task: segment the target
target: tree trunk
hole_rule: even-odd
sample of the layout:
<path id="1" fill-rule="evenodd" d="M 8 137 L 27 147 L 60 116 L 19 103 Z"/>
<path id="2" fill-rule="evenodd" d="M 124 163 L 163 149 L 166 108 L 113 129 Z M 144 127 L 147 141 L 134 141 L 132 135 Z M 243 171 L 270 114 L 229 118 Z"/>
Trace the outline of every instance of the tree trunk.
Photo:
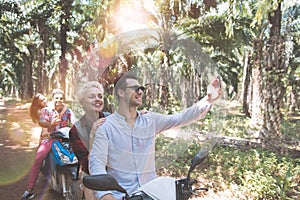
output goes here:
<path id="1" fill-rule="evenodd" d="M 68 21 L 70 17 L 73 0 L 61 0 L 62 12 L 61 18 L 60 21 L 60 29 L 61 27 L 60 33 L 60 37 L 61 53 L 59 67 L 59 86 L 65 93 L 66 87 L 66 80 L 68 68 L 68 62 L 66 58 L 67 48 L 67 32 L 69 28 L 69 23 Z"/>
<path id="2" fill-rule="evenodd" d="M 46 69 L 47 57 L 47 47 L 49 43 L 49 39 L 47 27 L 45 24 L 45 21 L 41 20 L 39 20 L 38 22 L 37 20 L 37 25 L 38 31 L 42 41 L 41 45 L 39 46 L 38 53 L 38 63 L 37 76 L 36 91 L 44 94 L 48 94 L 49 90 L 49 79 L 48 74 Z"/>
<path id="3" fill-rule="evenodd" d="M 250 83 L 251 68 L 251 64 L 249 64 L 249 52 L 247 52 L 245 53 L 244 64 L 243 81 L 243 85 L 242 94 L 243 92 L 242 98 L 243 112 L 246 116 L 250 116 L 248 102 L 249 87 Z"/>
<path id="4" fill-rule="evenodd" d="M 44 80 L 43 69 L 45 68 L 44 57 L 44 53 L 41 45 L 38 50 L 38 55 L 37 53 L 38 58 L 36 59 L 38 59 L 37 74 L 37 79 L 35 83 L 36 87 L 36 92 L 43 93 L 44 95 L 44 91 L 43 89 L 44 85 L 44 81 L 43 78 Z"/>
<path id="5" fill-rule="evenodd" d="M 29 45 L 28 47 L 30 54 L 30 55 L 23 54 L 24 66 L 24 71 L 23 71 L 20 89 L 20 98 L 23 99 L 31 99 L 33 95 L 33 87 L 32 74 L 33 70 L 32 66 L 34 57 L 32 53 L 31 53 L 34 48 L 34 46 L 33 45 Z"/>
<path id="6" fill-rule="evenodd" d="M 282 115 L 280 109 L 281 108 L 284 91 L 283 80 L 285 72 L 285 67 L 283 59 L 283 52 L 285 51 L 283 38 L 280 34 L 281 26 L 281 4 L 279 2 L 278 8 L 274 12 L 269 14 L 269 20 L 271 25 L 270 34 L 270 38 L 267 45 L 266 49 L 265 64 L 264 86 L 263 95 L 263 112 L 264 122 L 263 127 L 261 131 L 263 137 L 268 138 L 278 138 L 282 137 L 281 128 L 281 123 Z"/>
<path id="7" fill-rule="evenodd" d="M 290 91 L 288 94 L 288 107 L 289 115 L 295 115 L 296 113 L 296 109 L 297 103 L 296 96 L 294 92 L 295 91 Z"/>
<path id="8" fill-rule="evenodd" d="M 170 73 L 169 54 L 168 50 L 162 50 L 161 63 L 161 68 L 159 92 L 159 102 L 162 109 L 165 110 L 168 108 L 169 104 L 168 100 L 169 98 L 169 89 Z"/>
<path id="9" fill-rule="evenodd" d="M 287 78 L 288 82 L 288 85 L 291 89 L 288 94 L 288 99 L 287 104 L 289 112 L 289 115 L 295 115 L 297 114 L 296 110 L 297 106 L 300 111 L 299 104 L 299 96 L 297 93 L 297 87 L 299 87 L 300 83 L 299 79 L 294 75 L 298 73 L 297 72 L 298 65 L 296 60 L 294 60 L 298 58 L 297 57 L 292 55 L 297 55 L 297 51 L 299 51 L 300 43 L 297 43 L 297 41 L 292 41 L 297 39 L 294 38 L 296 37 L 292 37 L 290 23 L 288 23 L 285 33 L 285 42 L 286 46 L 285 59 L 286 64 L 289 65 L 289 72 L 287 72 L 288 76 Z"/>
<path id="10" fill-rule="evenodd" d="M 252 80 L 252 95 L 251 116 L 251 126 L 254 127 L 261 127 L 263 119 L 262 114 L 261 106 L 262 100 L 262 62 L 261 64 L 263 50 L 262 49 L 263 43 L 260 39 L 256 39 L 254 42 L 254 54 L 253 59 Z"/>

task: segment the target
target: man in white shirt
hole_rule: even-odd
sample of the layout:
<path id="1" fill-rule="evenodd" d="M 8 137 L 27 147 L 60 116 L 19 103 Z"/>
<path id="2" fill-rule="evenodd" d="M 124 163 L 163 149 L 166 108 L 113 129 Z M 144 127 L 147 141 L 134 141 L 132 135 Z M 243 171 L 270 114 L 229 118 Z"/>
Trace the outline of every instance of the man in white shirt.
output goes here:
<path id="1" fill-rule="evenodd" d="M 217 89 L 219 95 L 213 100 L 211 93 L 192 106 L 177 114 L 169 115 L 165 115 L 151 112 L 141 115 L 137 108 L 142 105 L 142 97 L 146 89 L 142 87 L 133 73 L 127 73 L 119 80 L 115 87 L 115 93 L 119 101 L 117 111 L 111 115 L 107 117 L 106 122 L 97 129 L 95 138 L 90 155 L 89 167 L 91 175 L 104 174 L 111 174 L 118 182 L 129 194 L 135 191 L 144 184 L 156 178 L 155 163 L 155 138 L 156 134 L 169 129 L 184 126 L 194 121 L 205 117 L 211 106 L 214 100 L 218 99 L 221 93 L 218 80 L 214 80 L 211 84 Z M 124 194 L 114 191 L 96 191 L 96 198 L 103 200 L 111 200 L 120 199 Z"/>

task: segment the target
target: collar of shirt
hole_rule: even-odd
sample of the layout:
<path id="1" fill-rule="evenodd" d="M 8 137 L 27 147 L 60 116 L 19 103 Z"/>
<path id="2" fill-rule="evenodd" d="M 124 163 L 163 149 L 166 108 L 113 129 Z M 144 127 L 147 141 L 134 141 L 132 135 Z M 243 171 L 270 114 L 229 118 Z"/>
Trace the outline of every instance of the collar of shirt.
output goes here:
<path id="1" fill-rule="evenodd" d="M 120 114 L 116 111 L 115 114 L 115 116 L 119 119 L 125 120 L 125 117 L 124 116 Z M 138 111 L 136 111 L 139 118 L 140 116 L 141 118 L 141 113 Z"/>

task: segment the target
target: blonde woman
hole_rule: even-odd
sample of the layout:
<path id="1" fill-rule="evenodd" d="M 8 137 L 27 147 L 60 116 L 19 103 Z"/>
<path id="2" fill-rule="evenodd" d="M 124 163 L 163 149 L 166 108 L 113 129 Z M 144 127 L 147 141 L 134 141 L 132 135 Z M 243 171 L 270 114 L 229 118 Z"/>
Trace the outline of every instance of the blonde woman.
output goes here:
<path id="1" fill-rule="evenodd" d="M 102 85 L 98 82 L 92 81 L 93 82 L 88 82 L 81 87 L 78 92 L 78 100 L 83 109 L 85 113 L 83 117 L 78 121 L 75 124 L 71 129 L 69 133 L 70 141 L 73 151 L 78 159 L 82 169 L 83 176 L 89 174 L 88 160 L 89 152 L 94 137 L 95 131 L 101 124 L 105 122 L 105 117 L 111 113 L 106 112 L 102 112 L 104 105 L 104 101 L 103 96 L 104 90 Z M 83 187 L 84 191 L 85 199 L 91 200 L 94 199 L 93 191 Z"/>

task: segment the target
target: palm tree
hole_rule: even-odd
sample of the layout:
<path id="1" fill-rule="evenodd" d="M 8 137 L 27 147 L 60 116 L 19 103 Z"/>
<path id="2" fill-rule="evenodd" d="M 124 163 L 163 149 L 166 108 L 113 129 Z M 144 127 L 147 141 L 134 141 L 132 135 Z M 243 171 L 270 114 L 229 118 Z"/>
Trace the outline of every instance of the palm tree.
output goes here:
<path id="1" fill-rule="evenodd" d="M 271 26 L 270 30 L 269 39 L 266 45 L 265 52 L 264 50 L 265 58 L 264 74 L 263 103 L 262 105 L 264 122 L 261 132 L 263 137 L 268 138 L 278 138 L 282 137 L 281 128 L 281 123 L 282 115 L 281 110 L 283 99 L 284 92 L 284 87 L 283 80 L 286 72 L 287 66 L 285 65 L 283 53 L 285 52 L 284 39 L 281 33 L 281 24 L 282 16 L 281 5 L 281 1 L 277 1 L 278 5 L 275 10 L 268 13 L 268 18 Z"/>

